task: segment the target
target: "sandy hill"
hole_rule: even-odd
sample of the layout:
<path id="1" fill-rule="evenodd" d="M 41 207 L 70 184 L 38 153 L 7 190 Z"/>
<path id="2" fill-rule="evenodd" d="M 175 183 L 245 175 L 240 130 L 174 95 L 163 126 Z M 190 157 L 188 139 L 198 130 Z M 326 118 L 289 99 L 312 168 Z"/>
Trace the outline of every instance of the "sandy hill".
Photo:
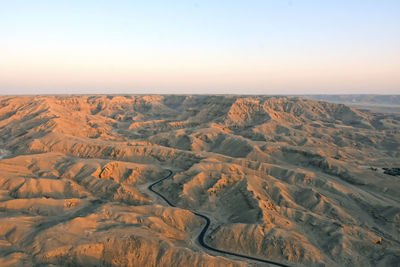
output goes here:
<path id="1" fill-rule="evenodd" d="M 164 96 L 154 95 L 98 96 L 2 96 L 0 100 L 0 266 L 205 266 L 265 266 L 259 262 L 207 250 L 199 244 L 197 237 L 206 222 L 192 212 L 198 212 L 209 217 L 211 222 L 204 241 L 214 248 L 278 262 L 292 266 L 397 266 L 400 261 L 400 176 L 385 175 L 383 168 L 400 167 L 400 116 L 395 114 L 378 114 L 358 110 L 345 105 L 297 98 L 256 96 L 198 96 L 180 95 Z M 177 207 L 171 207 L 147 188 L 150 184 L 167 175 L 170 169 L 174 175 L 155 186 L 156 190 Z"/>

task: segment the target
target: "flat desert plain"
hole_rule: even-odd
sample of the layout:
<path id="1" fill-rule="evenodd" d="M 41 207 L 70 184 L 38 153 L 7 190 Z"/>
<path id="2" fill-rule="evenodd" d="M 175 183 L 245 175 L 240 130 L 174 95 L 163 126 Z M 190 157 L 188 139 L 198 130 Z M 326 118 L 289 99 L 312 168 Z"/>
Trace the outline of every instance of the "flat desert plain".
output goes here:
<path id="1" fill-rule="evenodd" d="M 345 105 L 291 97 L 245 96 L 128 95 L 60 96 L 0 96 L 0 266 L 400 266 L 400 178 L 394 170 L 400 167 L 400 115 L 355 109 Z"/>

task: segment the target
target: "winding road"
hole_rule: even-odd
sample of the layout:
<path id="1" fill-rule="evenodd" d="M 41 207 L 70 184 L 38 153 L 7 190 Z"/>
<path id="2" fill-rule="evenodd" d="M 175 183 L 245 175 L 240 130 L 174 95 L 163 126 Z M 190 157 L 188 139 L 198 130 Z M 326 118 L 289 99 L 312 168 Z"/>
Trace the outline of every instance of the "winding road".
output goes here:
<path id="1" fill-rule="evenodd" d="M 206 244 L 204 238 L 205 240 L 206 233 L 210 225 L 210 219 L 206 216 L 202 214 L 192 211 L 190 211 L 194 214 L 199 217 L 200 217 L 206 221 L 206 223 L 204 227 L 197 238 L 200 245 L 206 249 L 216 252 L 228 255 L 230 255 L 238 257 L 245 259 L 256 261 L 273 265 L 277 266 L 288 267 L 290 266 L 281 263 L 269 260 L 253 257 L 245 255 L 227 251 L 222 250 L 213 248 Z M 172 207 L 177 207 L 172 203 L 164 196 L 160 193 L 154 190 L 153 187 L 158 184 L 167 179 L 173 177 L 173 171 L 169 170 L 169 174 L 165 177 L 155 182 L 148 186 L 148 189 L 155 194 L 162 198 L 168 205 Z"/>

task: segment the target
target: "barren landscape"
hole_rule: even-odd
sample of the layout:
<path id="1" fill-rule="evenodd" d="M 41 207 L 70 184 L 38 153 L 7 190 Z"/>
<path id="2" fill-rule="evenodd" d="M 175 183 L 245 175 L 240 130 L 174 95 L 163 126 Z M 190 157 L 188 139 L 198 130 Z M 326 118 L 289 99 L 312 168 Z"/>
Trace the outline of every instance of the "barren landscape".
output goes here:
<path id="1" fill-rule="evenodd" d="M 400 266 L 400 176 L 383 171 L 400 167 L 400 114 L 356 109 L 343 104 L 324 102 L 294 97 L 208 95 L 68 95 L 42 96 L 0 96 L 0 266 Z"/>

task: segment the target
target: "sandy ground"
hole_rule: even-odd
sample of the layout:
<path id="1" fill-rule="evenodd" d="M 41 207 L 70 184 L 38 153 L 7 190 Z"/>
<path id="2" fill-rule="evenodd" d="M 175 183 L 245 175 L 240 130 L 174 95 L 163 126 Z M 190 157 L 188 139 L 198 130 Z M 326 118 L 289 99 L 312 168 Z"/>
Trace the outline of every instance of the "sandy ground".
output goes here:
<path id="1" fill-rule="evenodd" d="M 281 262 L 293 266 L 397 266 L 400 261 L 400 177 L 382 173 L 381 168 L 400 167 L 400 116 L 396 114 L 361 111 L 345 105 L 295 98 L 250 96 L 141 96 L 0 96 L 0 266 L 249 266 L 263 266 L 255 262 L 208 251 L 200 246 L 196 239 L 205 222 L 189 211 L 196 211 L 206 215 L 212 220 L 206 236 L 207 243 L 218 249 Z M 171 207 L 147 189 L 148 185 L 165 176 L 172 169 L 175 176 L 157 185 L 156 189 L 178 207 Z"/>

